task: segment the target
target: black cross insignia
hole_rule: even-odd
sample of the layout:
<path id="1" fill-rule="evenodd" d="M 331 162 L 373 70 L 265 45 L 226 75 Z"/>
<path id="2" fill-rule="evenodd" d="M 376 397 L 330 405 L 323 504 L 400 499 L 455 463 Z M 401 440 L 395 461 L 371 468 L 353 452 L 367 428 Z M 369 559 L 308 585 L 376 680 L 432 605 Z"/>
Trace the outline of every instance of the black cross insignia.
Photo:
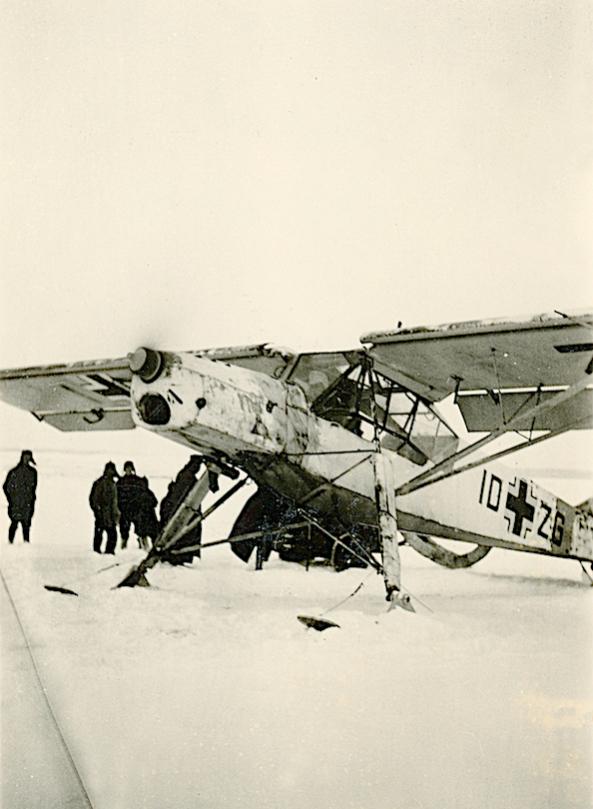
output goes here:
<path id="1" fill-rule="evenodd" d="M 535 514 L 535 508 L 527 502 L 527 482 L 520 479 L 518 495 L 516 496 L 509 492 L 507 493 L 506 508 L 513 513 L 513 523 L 511 529 L 513 534 L 521 536 L 523 519 L 532 522 Z"/>
<path id="2" fill-rule="evenodd" d="M 96 373 L 87 374 L 87 377 L 100 385 L 102 387 L 94 389 L 94 392 L 106 397 L 129 397 L 129 390 L 123 385 L 108 377 Z"/>

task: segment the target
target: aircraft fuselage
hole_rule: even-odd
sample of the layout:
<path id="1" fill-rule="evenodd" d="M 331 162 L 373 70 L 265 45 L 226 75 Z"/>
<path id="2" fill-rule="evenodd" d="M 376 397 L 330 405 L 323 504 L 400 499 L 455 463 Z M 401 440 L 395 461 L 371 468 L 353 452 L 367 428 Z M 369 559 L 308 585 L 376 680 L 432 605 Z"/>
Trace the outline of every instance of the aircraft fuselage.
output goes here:
<path id="1" fill-rule="evenodd" d="M 339 520 L 346 527 L 359 523 L 376 524 L 375 481 L 372 459 L 375 448 L 373 441 L 314 414 L 300 385 L 276 379 L 262 373 L 187 353 L 142 354 L 140 349 L 131 359 L 133 375 L 131 388 L 132 416 L 137 425 L 178 441 L 209 457 L 241 467 L 259 483 L 307 509 Z M 557 556 L 593 560 L 593 518 L 582 513 L 529 480 L 520 479 L 497 464 L 490 463 L 403 496 L 397 499 L 397 519 L 399 530 L 421 532 L 437 536 Z M 381 451 L 398 486 L 414 477 L 424 468 L 386 447 Z"/>

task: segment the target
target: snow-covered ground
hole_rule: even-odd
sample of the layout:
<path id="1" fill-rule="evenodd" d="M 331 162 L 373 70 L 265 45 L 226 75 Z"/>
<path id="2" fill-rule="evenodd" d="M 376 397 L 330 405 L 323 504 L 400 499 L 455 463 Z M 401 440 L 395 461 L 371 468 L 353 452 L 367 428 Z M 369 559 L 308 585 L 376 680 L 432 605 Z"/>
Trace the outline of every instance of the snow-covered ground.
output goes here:
<path id="1" fill-rule="evenodd" d="M 91 553 L 92 518 L 85 498 L 106 457 L 47 453 L 37 460 L 42 473 L 31 547 L 5 543 L 6 517 L 2 514 L 1 568 L 29 641 L 48 696 L 95 809 L 304 809 L 463 809 L 467 807 L 582 809 L 593 806 L 593 589 L 583 585 L 579 563 L 495 550 L 472 570 L 448 571 L 403 548 L 404 584 L 416 598 L 417 614 L 386 612 L 381 579 L 360 569 L 337 574 L 321 567 L 309 569 L 272 560 L 262 573 L 243 565 L 225 546 L 208 551 L 190 568 L 157 567 L 149 574 L 152 588 L 112 589 L 142 554 L 134 547 L 109 558 Z M 207 523 L 204 540 L 224 536 L 237 509 L 236 504 Z M 296 621 L 299 614 L 317 615 L 327 613 L 341 628 L 318 633 Z M 143 469 L 160 497 L 168 479 L 157 459 L 146 458 Z M 48 592 L 43 584 L 71 587 L 79 598 Z M 26 724 L 20 729 L 26 738 L 37 731 Z M 17 459 L 2 454 L 3 470 Z M 339 605 L 363 581 L 362 590 Z"/>

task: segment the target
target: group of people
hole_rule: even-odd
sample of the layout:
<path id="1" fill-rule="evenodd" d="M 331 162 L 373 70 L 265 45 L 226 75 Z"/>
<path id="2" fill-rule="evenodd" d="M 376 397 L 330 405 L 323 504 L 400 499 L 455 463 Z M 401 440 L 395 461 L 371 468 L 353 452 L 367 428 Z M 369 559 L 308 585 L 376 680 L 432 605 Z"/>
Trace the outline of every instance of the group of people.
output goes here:
<path id="1" fill-rule="evenodd" d="M 157 516 L 158 499 L 150 488 L 147 477 L 138 476 L 133 462 L 129 460 L 124 463 L 123 474 L 119 475 L 113 461 L 107 462 L 102 475 L 92 485 L 89 501 L 94 517 L 93 549 L 97 553 L 114 554 L 116 550 L 118 527 L 121 538 L 121 549 L 127 548 L 132 526 L 137 537 L 140 549 L 149 550 L 163 528 L 175 512 L 196 481 L 196 475 L 203 462 L 201 456 L 193 455 L 169 485 L 168 490 L 160 505 L 160 520 Z M 32 452 L 23 449 L 18 465 L 8 472 L 3 487 L 8 503 L 8 513 L 10 522 L 8 538 L 12 545 L 20 523 L 25 543 L 30 541 L 30 529 L 35 507 L 37 483 L 37 472 Z M 200 556 L 199 545 L 201 537 L 201 522 L 175 543 L 175 552 L 162 554 L 164 559 L 174 564 L 190 563 L 195 556 Z M 107 540 L 102 551 L 104 534 Z M 191 546 L 191 550 L 183 551 Z"/>
<path id="2" fill-rule="evenodd" d="M 114 555 L 117 544 L 117 529 L 119 525 L 122 550 L 127 547 L 131 526 L 135 531 L 140 549 L 148 550 L 150 546 L 149 540 L 155 541 L 159 531 L 159 522 L 156 515 L 157 499 L 149 487 L 148 478 L 137 476 L 133 461 L 125 461 L 123 475 L 119 475 L 114 462 L 110 461 L 105 466 L 103 473 L 92 485 L 89 501 L 95 520 L 93 543 L 93 550 L 98 553 L 102 552 L 103 535 L 106 535 L 105 553 Z"/>
<path id="3" fill-rule="evenodd" d="M 101 477 L 94 482 L 90 493 L 89 502 L 95 518 L 93 546 L 95 552 L 101 553 L 103 534 L 107 537 L 104 553 L 114 554 L 117 543 L 117 526 L 121 536 L 121 548 L 125 549 L 129 540 L 130 530 L 133 525 L 140 548 L 147 550 L 151 547 L 150 540 L 154 544 L 159 533 L 165 526 L 196 482 L 196 475 L 203 462 L 201 456 L 193 455 L 169 485 L 168 490 L 160 505 L 160 521 L 156 513 L 158 500 L 149 487 L 147 478 L 138 476 L 132 461 L 125 461 L 123 475 L 119 476 L 114 462 L 108 461 Z M 193 528 L 186 532 L 171 551 L 162 553 L 163 560 L 175 564 L 191 563 L 194 557 L 200 557 L 199 545 L 201 537 L 201 522 Z M 183 551 L 191 546 L 191 550 Z"/>

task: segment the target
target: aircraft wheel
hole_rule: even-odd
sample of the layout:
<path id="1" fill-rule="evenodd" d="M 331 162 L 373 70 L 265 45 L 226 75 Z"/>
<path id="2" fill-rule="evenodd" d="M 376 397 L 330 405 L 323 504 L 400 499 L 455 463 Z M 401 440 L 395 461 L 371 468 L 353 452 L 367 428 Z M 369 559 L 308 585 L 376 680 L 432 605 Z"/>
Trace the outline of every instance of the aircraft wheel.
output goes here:
<path id="1" fill-rule="evenodd" d="M 243 534 L 263 530 L 268 511 L 267 499 L 259 489 L 247 501 L 238 516 L 230 532 L 229 538 Z M 257 540 L 253 539 L 234 543 L 230 545 L 231 549 L 236 556 L 240 558 L 243 562 L 248 563 L 252 553 L 257 544 Z"/>
<path id="2" fill-rule="evenodd" d="M 299 520 L 297 513 L 293 511 L 290 503 L 280 498 L 270 491 L 259 488 L 244 505 L 231 530 L 230 537 L 253 532 L 270 530 Z M 309 542 L 309 532 L 304 528 L 287 532 L 287 536 L 276 535 L 273 541 L 263 539 L 264 544 L 262 560 L 267 561 L 272 550 L 277 550 L 279 556 L 283 561 L 303 562 L 315 556 L 320 556 L 330 559 L 332 543 L 323 533 L 314 528 L 311 532 L 311 542 Z M 254 539 L 230 544 L 231 549 L 243 562 L 248 563 L 253 551 L 262 540 Z"/>

